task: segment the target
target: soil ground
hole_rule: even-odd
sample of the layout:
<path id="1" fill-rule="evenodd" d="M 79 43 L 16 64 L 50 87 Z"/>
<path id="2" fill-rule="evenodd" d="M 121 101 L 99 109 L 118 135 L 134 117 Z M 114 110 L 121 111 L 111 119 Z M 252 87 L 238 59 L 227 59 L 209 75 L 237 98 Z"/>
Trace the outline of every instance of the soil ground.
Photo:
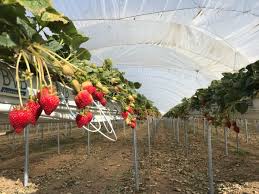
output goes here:
<path id="1" fill-rule="evenodd" d="M 16 141 L 15 149 L 12 143 L 12 138 L 0 137 L 0 193 L 43 193 L 49 194 L 62 193 L 67 194 L 71 193 L 75 194 L 82 193 L 134 193 L 133 158 L 132 137 L 132 133 L 131 129 L 127 129 L 125 134 L 121 125 L 117 130 L 118 139 L 115 143 L 105 139 L 98 134 L 91 134 L 90 154 L 87 154 L 87 136 L 79 129 L 72 129 L 71 136 L 67 136 L 66 131 L 61 129 L 61 142 L 60 154 L 57 154 L 57 141 L 56 134 L 52 130 L 45 134 L 42 142 L 40 134 L 31 135 L 30 148 L 30 170 L 29 177 L 30 185 L 25 189 L 22 184 L 23 174 L 24 150 L 22 137 Z M 188 136 L 189 145 L 185 147 L 184 134 L 181 129 L 180 136 L 180 144 L 176 142 L 173 129 L 161 123 L 156 130 L 151 129 L 151 154 L 149 154 L 147 128 L 147 124 L 141 124 L 137 130 L 137 137 L 138 153 L 140 176 L 140 189 L 138 193 L 153 193 L 157 194 L 161 193 L 199 193 L 203 194 L 208 192 L 207 163 L 207 145 L 203 137 L 203 129 L 196 130 L 196 134 L 191 129 Z M 239 152 L 236 151 L 235 133 L 231 131 L 229 138 L 229 156 L 224 156 L 224 144 L 223 131 L 219 129 L 217 134 L 213 129 L 212 141 L 213 149 L 213 166 L 215 187 L 216 193 L 224 193 L 237 194 L 245 193 L 259 193 L 259 137 L 251 136 L 248 143 L 245 142 L 245 136 L 241 134 L 240 137 Z"/>

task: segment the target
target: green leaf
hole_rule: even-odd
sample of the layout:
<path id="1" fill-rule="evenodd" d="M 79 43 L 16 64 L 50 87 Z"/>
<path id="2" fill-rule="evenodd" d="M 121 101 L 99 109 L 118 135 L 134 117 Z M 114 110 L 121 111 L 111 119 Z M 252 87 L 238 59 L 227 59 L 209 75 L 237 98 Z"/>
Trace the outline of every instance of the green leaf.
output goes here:
<path id="1" fill-rule="evenodd" d="M 78 59 L 83 60 L 90 60 L 91 59 L 91 55 L 89 51 L 87 49 L 83 48 L 79 48 L 78 50 L 77 48 L 77 52 L 76 55 Z"/>
<path id="2" fill-rule="evenodd" d="M 17 17 L 24 18 L 25 18 L 26 11 L 25 10 L 22 6 L 16 5 L 8 5 L 0 4 L 0 17 L 2 21 L 8 21 L 8 25 L 11 25 L 9 24 L 15 25 L 17 21 Z"/>
<path id="3" fill-rule="evenodd" d="M 9 34 L 8 34 L 5 32 L 3 32 L 0 36 L 0 46 L 11 48 L 16 46 L 16 43 L 14 42 L 13 41 L 10 37 Z"/>
<path id="4" fill-rule="evenodd" d="M 24 29 L 24 34 L 25 32 L 27 36 L 31 39 L 32 39 L 33 35 L 37 33 L 37 31 L 30 25 L 29 21 L 25 21 L 25 20 L 18 17 L 17 20 L 17 24 L 21 25 Z"/>
<path id="5" fill-rule="evenodd" d="M 44 12 L 45 12 L 47 8 L 52 6 L 50 0 L 17 0 L 17 2 L 35 15 L 39 16 Z"/>
<path id="6" fill-rule="evenodd" d="M 70 20 L 66 17 L 63 17 L 69 22 L 65 24 L 59 21 L 54 22 L 47 24 L 47 27 L 54 33 L 60 34 L 61 38 L 64 40 L 65 44 L 69 45 L 73 50 L 77 50 L 82 43 L 86 42 L 89 38 L 79 33 L 78 32 L 72 21 Z"/>
<path id="7" fill-rule="evenodd" d="M 61 22 L 65 24 L 68 23 L 68 20 L 65 19 L 64 16 L 59 13 L 54 9 L 53 8 L 49 8 L 45 11 L 44 11 L 41 17 L 41 20 L 47 22 Z"/>
<path id="8" fill-rule="evenodd" d="M 75 49 L 79 48 L 80 45 L 88 40 L 88 37 L 86 37 L 80 34 L 72 34 L 74 35 L 70 35 L 71 40 L 70 43 L 72 48 Z"/>
<path id="9" fill-rule="evenodd" d="M 242 114 L 244 114 L 248 109 L 248 104 L 245 102 L 239 102 L 235 104 L 235 109 Z"/>
<path id="10" fill-rule="evenodd" d="M 141 87 L 141 83 L 137 82 L 134 82 L 134 86 L 137 90 L 138 89 Z"/>
<path id="11" fill-rule="evenodd" d="M 0 0 L 0 3 L 5 4 L 14 4 L 18 2 L 15 0 Z"/>
<path id="12" fill-rule="evenodd" d="M 49 41 L 46 46 L 47 47 L 51 50 L 53 51 L 57 51 L 61 49 L 62 49 L 63 45 L 59 42 L 53 38 L 50 38 Z"/>

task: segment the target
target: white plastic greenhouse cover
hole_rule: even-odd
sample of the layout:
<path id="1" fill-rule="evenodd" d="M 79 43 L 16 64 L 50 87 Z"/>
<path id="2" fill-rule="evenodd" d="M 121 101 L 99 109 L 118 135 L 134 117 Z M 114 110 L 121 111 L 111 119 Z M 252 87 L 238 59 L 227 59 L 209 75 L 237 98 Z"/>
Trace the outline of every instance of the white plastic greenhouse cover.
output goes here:
<path id="1" fill-rule="evenodd" d="M 208 86 L 211 80 L 220 78 L 222 72 L 235 71 L 259 59 L 259 0 L 254 0 L 54 0 L 54 6 L 61 12 L 73 20 L 80 31 L 91 38 L 84 46 L 92 53 L 92 61 L 101 64 L 104 58 L 112 58 L 117 67 L 126 73 L 128 79 L 144 83 L 140 91 L 155 103 L 161 112 L 165 112 L 174 105 L 180 102 L 183 97 L 189 97 L 199 88 Z"/>

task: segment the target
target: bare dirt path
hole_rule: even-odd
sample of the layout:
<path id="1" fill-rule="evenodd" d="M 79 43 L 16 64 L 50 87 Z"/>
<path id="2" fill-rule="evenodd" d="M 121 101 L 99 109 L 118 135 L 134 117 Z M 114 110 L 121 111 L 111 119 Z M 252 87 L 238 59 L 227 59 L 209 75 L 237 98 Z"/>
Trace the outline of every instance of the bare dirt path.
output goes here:
<path id="1" fill-rule="evenodd" d="M 23 175 L 23 167 L 24 153 L 22 145 L 18 146 L 15 155 L 8 152 L 11 151 L 2 152 L 0 171 L 0 193 L 69 193 L 134 193 L 134 182 L 132 170 L 133 161 L 132 146 L 132 136 L 131 129 L 127 129 L 125 137 L 122 129 L 118 129 L 118 142 L 111 142 L 106 140 L 99 135 L 91 135 L 91 153 L 87 156 L 86 143 L 87 137 L 80 131 L 72 131 L 73 137 L 61 137 L 61 154 L 57 155 L 56 138 L 45 140 L 43 151 L 40 143 L 32 143 L 30 146 L 30 186 L 24 190 L 22 185 Z M 147 129 L 146 125 L 141 125 L 137 131 L 140 169 L 140 189 L 139 193 L 202 193 L 207 193 L 207 148 L 203 138 L 202 130 L 197 131 L 195 136 L 191 131 L 189 137 L 190 147 L 186 156 L 183 133 L 180 134 L 180 144 L 177 144 L 174 138 L 172 129 L 166 129 L 163 125 L 159 126 L 155 134 L 153 134 L 151 149 L 151 156 L 148 155 L 148 150 Z M 254 145 L 241 143 L 241 151 L 238 155 L 236 152 L 234 139 L 230 137 L 229 157 L 224 156 L 224 145 L 223 138 L 219 135 L 217 138 L 213 133 L 213 157 L 215 188 L 218 193 L 259 193 L 259 157 L 258 144 Z M 0 150 L 4 150 L 1 146 Z"/>

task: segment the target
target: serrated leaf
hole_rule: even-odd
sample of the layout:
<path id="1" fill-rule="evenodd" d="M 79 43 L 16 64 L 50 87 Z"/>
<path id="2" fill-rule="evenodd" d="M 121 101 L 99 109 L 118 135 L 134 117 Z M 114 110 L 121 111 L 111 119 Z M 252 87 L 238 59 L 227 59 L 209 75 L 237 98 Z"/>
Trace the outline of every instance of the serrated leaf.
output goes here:
<path id="1" fill-rule="evenodd" d="M 72 50 L 77 50 L 82 43 L 86 42 L 89 38 L 79 33 L 78 32 L 72 21 L 70 20 L 66 17 L 63 17 L 69 22 L 65 24 L 59 21 L 53 22 L 48 24 L 47 27 L 54 33 L 60 34 L 61 38 L 64 40 L 65 44 L 70 45 L 68 46 L 72 47 Z"/>
<path id="2" fill-rule="evenodd" d="M 0 0 L 0 3 L 5 4 L 13 4 L 17 2 L 16 0 Z"/>
<path id="3" fill-rule="evenodd" d="M 46 46 L 47 47 L 51 50 L 53 51 L 57 51 L 61 49 L 62 49 L 63 45 L 56 40 L 52 38 L 50 38 Z"/>
<path id="4" fill-rule="evenodd" d="M 43 13 L 41 17 L 41 20 L 47 22 L 61 22 L 65 24 L 69 23 L 67 22 L 69 21 L 65 19 L 64 16 L 59 13 L 54 9 L 50 8 L 49 8 L 44 12 Z"/>
<path id="5" fill-rule="evenodd" d="M 77 58 L 81 60 L 90 60 L 91 56 L 90 52 L 86 49 L 84 48 L 79 48 L 77 51 Z"/>
<path id="6" fill-rule="evenodd" d="M 24 33 L 26 33 L 29 38 L 32 39 L 33 35 L 37 33 L 37 31 L 32 27 L 30 25 L 29 21 L 25 21 L 25 20 L 18 17 L 17 20 L 17 24 L 20 24 L 24 29 L 25 30 Z"/>
<path id="7" fill-rule="evenodd" d="M 10 37 L 9 34 L 8 34 L 5 32 L 3 32 L 0 36 L 0 44 L 1 46 L 11 48 L 16 46 L 16 43 L 14 42 L 13 41 Z"/>
<path id="8" fill-rule="evenodd" d="M 47 8 L 52 6 L 50 0 L 17 0 L 17 2 L 35 15 L 40 16 Z"/>
<path id="9" fill-rule="evenodd" d="M 69 35 L 65 33 L 63 33 L 62 32 L 61 37 L 68 46 L 69 44 L 70 49 L 75 50 L 77 50 L 81 44 L 88 40 L 88 38 L 80 34 L 75 34 Z"/>

